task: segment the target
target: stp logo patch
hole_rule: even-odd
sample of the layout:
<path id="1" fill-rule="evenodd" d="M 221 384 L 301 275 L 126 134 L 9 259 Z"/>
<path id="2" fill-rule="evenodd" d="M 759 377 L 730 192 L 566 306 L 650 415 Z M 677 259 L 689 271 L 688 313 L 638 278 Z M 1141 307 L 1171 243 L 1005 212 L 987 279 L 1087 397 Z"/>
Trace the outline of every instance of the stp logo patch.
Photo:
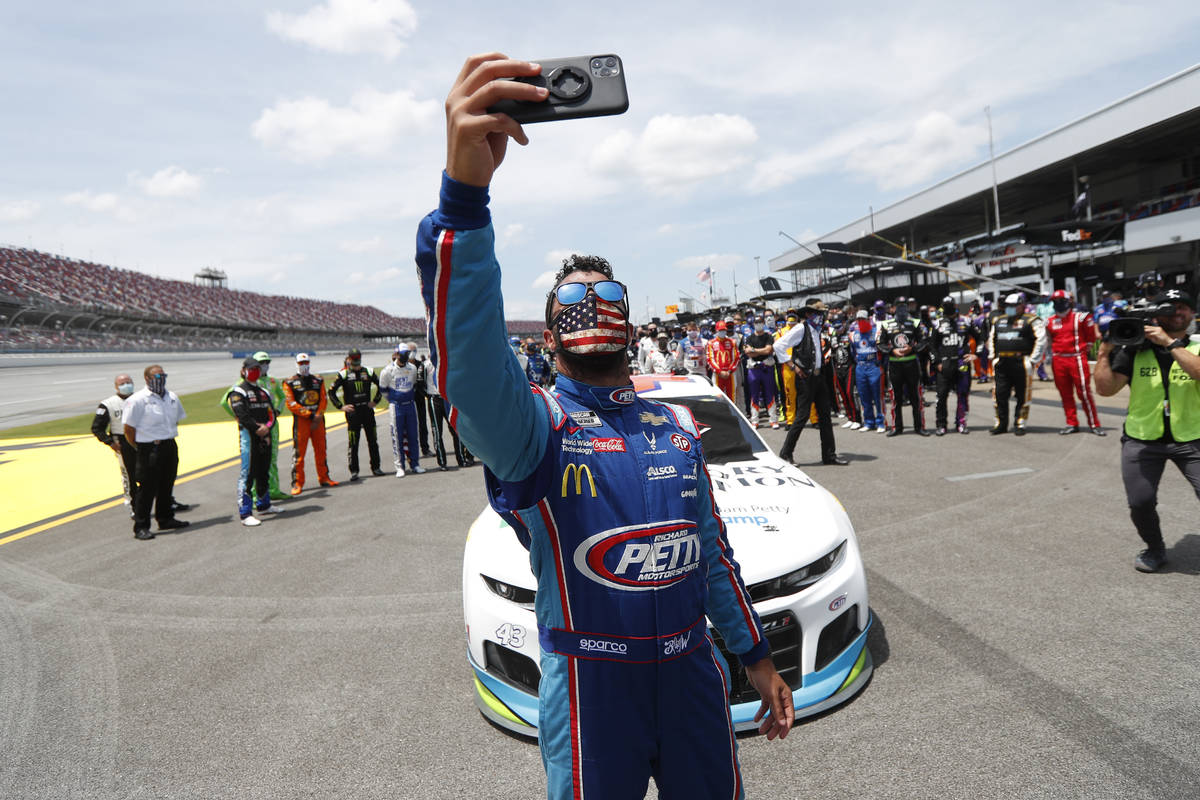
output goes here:
<path id="1" fill-rule="evenodd" d="M 683 452 L 689 452 L 692 447 L 690 440 L 686 437 L 678 433 L 673 433 L 670 438 L 671 443 L 678 449 Z"/>
<path id="2" fill-rule="evenodd" d="M 614 402 L 619 404 L 628 405 L 634 402 L 636 395 L 634 389 L 626 387 L 617 389 L 610 393 L 609 398 Z"/>

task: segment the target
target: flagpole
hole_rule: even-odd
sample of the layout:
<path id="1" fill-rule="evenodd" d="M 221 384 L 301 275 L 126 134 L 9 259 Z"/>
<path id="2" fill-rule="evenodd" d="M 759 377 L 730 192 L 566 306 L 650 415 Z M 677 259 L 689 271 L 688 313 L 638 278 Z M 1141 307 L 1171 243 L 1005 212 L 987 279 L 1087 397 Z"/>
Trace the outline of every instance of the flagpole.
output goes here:
<path id="1" fill-rule="evenodd" d="M 987 118 L 989 137 L 989 149 L 993 181 L 993 201 L 995 216 L 995 229 L 998 233 L 1001 227 L 998 194 L 998 186 L 991 116 L 990 113 L 990 106 L 985 106 L 985 113 Z"/>

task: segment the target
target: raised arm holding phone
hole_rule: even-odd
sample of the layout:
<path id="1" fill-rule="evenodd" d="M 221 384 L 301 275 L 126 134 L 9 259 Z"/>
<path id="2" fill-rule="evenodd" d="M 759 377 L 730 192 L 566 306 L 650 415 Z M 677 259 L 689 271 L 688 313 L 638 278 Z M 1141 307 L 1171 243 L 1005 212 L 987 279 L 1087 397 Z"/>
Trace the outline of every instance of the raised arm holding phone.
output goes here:
<path id="1" fill-rule="evenodd" d="M 730 798 L 744 796 L 728 700 L 728 668 L 707 634 L 706 617 L 716 625 L 764 700 L 757 717 L 768 739 L 785 737 L 794 719 L 790 689 L 777 673 L 712 495 L 699 431 L 688 409 L 638 397 L 631 382 L 625 348 L 632 334 L 626 289 L 603 258 L 576 255 L 566 260 L 547 299 L 545 344 L 554 349 L 559 377 L 554 394 L 529 383 L 508 346 L 487 189 L 511 139 L 528 145 L 524 130 L 509 115 L 487 111 L 504 100 L 535 104 L 547 99 L 547 88 L 516 80 L 541 74 L 539 65 L 493 53 L 468 58 L 447 99 L 447 160 L 439 207 L 419 225 L 417 257 L 437 385 L 451 407 L 450 422 L 484 463 L 489 500 L 528 548 L 538 587 L 536 606 L 541 647 L 539 738 L 550 797 L 643 797 L 652 775 L 663 796 Z M 647 454 L 643 437 L 652 433 L 675 446 Z"/>

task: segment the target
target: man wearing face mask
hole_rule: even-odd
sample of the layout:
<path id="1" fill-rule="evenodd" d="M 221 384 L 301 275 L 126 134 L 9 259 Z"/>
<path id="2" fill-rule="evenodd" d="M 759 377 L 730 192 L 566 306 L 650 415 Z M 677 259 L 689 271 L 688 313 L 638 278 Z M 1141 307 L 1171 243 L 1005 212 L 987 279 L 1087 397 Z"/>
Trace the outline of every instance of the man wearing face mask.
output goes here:
<path id="1" fill-rule="evenodd" d="M 280 382 L 268 376 L 270 357 L 265 351 L 258 351 L 251 356 L 259 365 L 259 376 L 258 380 L 271 399 L 274 412 L 277 417 L 285 406 L 284 393 Z M 279 435 L 278 425 L 271 427 L 271 448 L 268 485 L 271 499 L 279 501 L 287 498 L 289 495 L 283 493 L 278 484 L 277 458 Z M 221 399 L 221 407 L 233 418 L 235 415 L 230 404 L 230 393 L 239 383 L 232 384 Z"/>
<path id="2" fill-rule="evenodd" d="M 1168 563 L 1157 507 L 1157 491 L 1167 462 L 1172 462 L 1183 473 L 1200 499 L 1200 343 L 1191 341 L 1186 333 L 1195 316 L 1195 302 L 1186 292 L 1174 289 L 1159 293 L 1151 302 L 1155 307 L 1167 306 L 1173 313 L 1158 315 L 1145 328 L 1145 343 L 1136 347 L 1114 347 L 1111 341 L 1103 340 L 1098 351 L 1094 375 L 1097 393 L 1106 397 L 1116 395 L 1125 385 L 1129 387 L 1128 409 L 1122 436 L 1121 468 L 1132 522 L 1147 547 L 1135 559 L 1134 568 L 1142 572 L 1158 572 Z"/>
<path id="3" fill-rule="evenodd" d="M 717 321 L 716 326 L 716 337 L 708 343 L 706 356 L 712 375 L 713 382 L 731 401 L 735 401 L 736 382 L 735 378 L 740 358 L 740 354 L 725 321 Z"/>
<path id="4" fill-rule="evenodd" d="M 1032 394 L 1034 364 L 1042 358 L 1045 347 L 1045 326 L 1037 316 L 1024 311 L 1024 302 L 1020 293 L 1011 293 L 1005 298 L 1003 312 L 993 318 L 988 343 L 995 383 L 993 390 L 995 421 L 989 433 L 995 435 L 1007 432 L 1009 425 L 1009 397 L 1014 394 L 1017 406 L 1013 412 L 1014 435 L 1024 435 Z"/>
<path id="5" fill-rule="evenodd" d="M 774 355 L 774 338 L 767 328 L 765 322 L 756 320 L 753 325 L 753 333 L 747 337 L 743 346 L 748 378 L 748 394 L 750 398 L 751 410 L 750 419 L 755 428 L 768 421 L 772 429 L 778 429 L 777 409 L 778 403 L 776 379 L 776 361 Z"/>
<path id="6" fill-rule="evenodd" d="M 821 443 L 822 465 L 845 465 L 849 462 L 837 454 L 831 416 L 832 411 L 831 384 L 826 379 L 825 372 L 831 368 L 824 357 L 821 333 L 824 326 L 824 302 L 814 298 L 809 300 L 801 311 L 801 320 L 774 343 L 774 352 L 777 360 L 790 358 L 796 400 L 795 415 L 779 454 L 780 457 L 791 464 L 798 439 L 809 420 L 812 409 L 816 409 Z"/>
<path id="7" fill-rule="evenodd" d="M 359 470 L 359 439 L 365 435 L 372 474 L 382 477 L 381 462 L 376 434 L 375 409 L 381 398 L 381 390 L 378 377 L 361 363 L 362 354 L 358 348 L 352 348 L 348 354 L 345 367 L 339 372 L 329 392 L 329 398 L 336 408 L 344 411 L 347 422 L 348 450 L 348 463 L 351 481 L 357 481 Z"/>
<path id="8" fill-rule="evenodd" d="M 1093 318 L 1100 335 L 1105 335 L 1112 320 L 1119 316 L 1120 310 L 1117 304 L 1117 300 L 1111 291 L 1105 290 L 1101 293 L 1101 300 L 1093 311 Z"/>
<path id="9" fill-rule="evenodd" d="M 880 356 L 877 343 L 878 335 L 875 322 L 869 318 L 868 312 L 864 309 L 857 312 L 855 319 L 849 330 L 849 342 L 854 355 L 855 362 L 854 366 L 855 384 L 862 409 L 862 431 L 885 431 L 882 380 Z"/>
<path id="10" fill-rule="evenodd" d="M 311 373 L 309 356 L 305 352 L 296 356 L 297 372 L 283 383 L 285 402 L 293 417 L 293 452 L 291 482 L 291 495 L 300 495 L 305 482 L 304 465 L 305 456 L 310 440 L 313 448 L 314 461 L 320 485 L 330 487 L 338 485 L 329 475 L 326 458 L 326 435 L 324 417 L 327 401 L 327 395 L 323 379 Z"/>
<path id="11" fill-rule="evenodd" d="M 268 488 L 271 448 L 271 429 L 276 427 L 277 419 L 272 398 L 260 384 L 261 374 L 261 363 L 252 356 L 244 359 L 241 371 L 242 380 L 229 390 L 225 398 L 238 424 L 240 455 L 240 467 L 237 488 L 239 518 L 245 527 L 260 526 L 261 520 L 254 513 L 260 516 L 278 513 L 281 509 L 272 507 Z M 252 484 L 254 488 L 253 501 L 250 493 Z"/>
<path id="12" fill-rule="evenodd" d="M 946 433 L 948 420 L 948 397 L 952 388 L 957 395 L 956 430 L 961 434 L 968 434 L 967 418 L 971 377 L 971 364 L 977 357 L 971 350 L 971 341 L 982 341 L 982 334 L 969 318 L 958 314 L 956 301 L 950 295 L 942 299 L 942 317 L 935 323 L 932 336 L 931 348 L 936 376 L 936 435 L 942 436 Z"/>
<path id="13" fill-rule="evenodd" d="M 649 355 L 646 361 L 645 374 L 673 374 L 679 369 L 675 354 L 669 350 L 669 336 L 664 330 L 657 333 L 655 349 Z"/>
<path id="14" fill-rule="evenodd" d="M 910 404 L 914 431 L 922 436 L 929 436 L 924 424 L 923 386 L 918 358 L 920 352 L 926 350 L 928 343 L 917 323 L 910 315 L 910 308 L 903 298 L 898 298 L 894 317 L 884 322 L 880 330 L 879 349 L 887 358 L 888 379 L 892 398 L 892 425 L 886 435 L 890 437 L 904 433 L 903 408 L 905 403 Z"/>
<path id="15" fill-rule="evenodd" d="M 397 478 L 404 477 L 405 452 L 407 452 L 409 469 L 416 474 L 423 474 L 426 470 L 419 465 L 415 395 L 416 369 L 409 361 L 409 350 L 405 343 L 396 346 L 392 361 L 380 373 L 379 382 L 388 399 L 391 428 L 391 439 Z"/>
<path id="16" fill-rule="evenodd" d="M 124 500 L 132 519 L 135 515 L 136 476 L 136 450 L 126 442 L 123 433 L 122 413 L 125 402 L 133 394 L 134 386 L 132 379 L 128 374 L 121 374 L 116 376 L 114 383 L 116 394 L 112 395 L 101 402 L 92 421 L 91 432 L 102 443 L 111 448 L 116 456 L 121 475 Z"/>
<path id="17" fill-rule="evenodd" d="M 699 375 L 707 375 L 708 371 L 707 356 L 707 347 L 708 341 L 701 336 L 698 325 L 693 320 L 686 324 L 686 334 L 679 346 L 679 354 L 680 362 L 688 374 Z"/>
<path id="18" fill-rule="evenodd" d="M 123 435 L 127 443 L 136 450 L 135 475 L 138 487 L 134 497 L 135 502 L 134 533 L 136 539 L 148 540 L 156 537 L 150 530 L 150 517 L 152 506 L 159 531 L 188 527 L 189 522 L 175 519 L 172 504 L 173 488 L 178 470 L 178 451 L 176 441 L 179 422 L 187 415 L 176 394 L 166 389 L 167 376 L 161 365 L 150 365 L 144 372 L 146 387 L 130 396 L 122 410 Z"/>
<path id="19" fill-rule="evenodd" d="M 1078 431 L 1078 420 L 1075 398 L 1078 395 L 1090 428 L 1094 434 L 1104 437 L 1091 387 L 1088 352 L 1090 346 L 1099 336 L 1091 315 L 1075 311 L 1072 297 L 1065 290 L 1055 290 L 1050 297 L 1054 312 L 1046 322 L 1046 330 L 1050 343 L 1052 372 L 1063 406 L 1066 424 L 1059 434 L 1068 435 Z"/>
<path id="20" fill-rule="evenodd" d="M 547 388 L 550 384 L 550 368 L 546 358 L 540 351 L 537 345 L 531 342 L 527 345 L 526 352 L 528 360 L 526 368 L 526 374 L 530 383 Z"/>
<path id="21" fill-rule="evenodd" d="M 503 358 L 503 312 L 487 189 L 510 136 L 525 144 L 525 133 L 510 117 L 485 111 L 496 99 L 542 100 L 546 90 L 504 78 L 537 74 L 540 67 L 491 55 L 469 59 L 447 101 L 448 154 L 439 207 L 419 225 L 417 256 L 438 380 L 462 437 L 483 461 L 489 500 L 529 550 L 538 585 L 537 612 L 541 658 L 539 737 L 549 798 L 635 798 L 644 796 L 652 773 L 663 796 L 698 798 L 743 796 L 721 655 L 704 631 L 710 617 L 765 700 L 763 731 L 772 739 L 791 729 L 790 690 L 777 673 L 714 504 L 698 427 L 686 408 L 639 397 L 632 386 L 626 349 L 632 333 L 626 287 L 614 279 L 608 261 L 592 256 L 570 256 L 558 273 L 546 301 L 544 343 L 555 348 L 559 374 L 554 394 L 528 384 L 511 359 Z M 625 569 L 617 561 L 644 557 L 666 529 L 689 543 L 669 570 Z M 646 450 L 650 438 L 666 445 Z"/>

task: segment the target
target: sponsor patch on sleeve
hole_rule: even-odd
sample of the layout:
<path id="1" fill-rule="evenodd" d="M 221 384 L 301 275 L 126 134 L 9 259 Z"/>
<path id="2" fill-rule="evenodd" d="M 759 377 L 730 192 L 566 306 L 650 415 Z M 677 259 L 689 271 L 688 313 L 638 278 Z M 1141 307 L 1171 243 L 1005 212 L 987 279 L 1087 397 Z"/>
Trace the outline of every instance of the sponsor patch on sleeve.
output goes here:
<path id="1" fill-rule="evenodd" d="M 570 417 L 577 426 L 586 428 L 595 427 L 601 427 L 602 423 L 599 418 L 597 412 L 590 410 L 582 410 L 578 411 L 573 411 L 569 413 Z"/>

